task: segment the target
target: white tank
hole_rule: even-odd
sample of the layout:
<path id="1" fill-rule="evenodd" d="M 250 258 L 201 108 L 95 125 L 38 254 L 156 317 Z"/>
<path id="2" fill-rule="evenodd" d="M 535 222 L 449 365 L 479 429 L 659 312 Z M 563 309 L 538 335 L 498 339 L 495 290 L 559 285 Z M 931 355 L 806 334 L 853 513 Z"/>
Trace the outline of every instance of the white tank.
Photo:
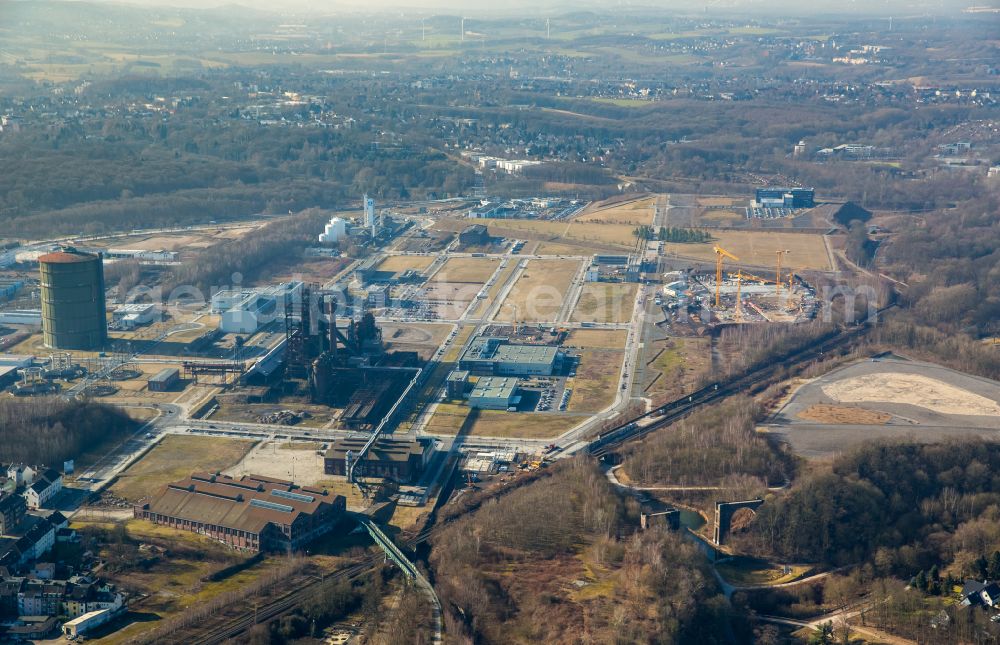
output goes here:
<path id="1" fill-rule="evenodd" d="M 324 232 L 320 234 L 318 238 L 320 243 L 327 242 L 336 242 L 346 236 L 346 220 L 337 217 L 333 217 L 325 227 Z"/>

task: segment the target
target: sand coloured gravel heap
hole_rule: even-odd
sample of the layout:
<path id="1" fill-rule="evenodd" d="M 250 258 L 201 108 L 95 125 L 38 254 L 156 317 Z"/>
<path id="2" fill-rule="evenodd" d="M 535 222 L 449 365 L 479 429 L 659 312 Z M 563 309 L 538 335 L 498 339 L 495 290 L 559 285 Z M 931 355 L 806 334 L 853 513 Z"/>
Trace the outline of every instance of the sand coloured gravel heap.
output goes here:
<path id="1" fill-rule="evenodd" d="M 940 414 L 974 416 L 1000 416 L 1000 406 L 996 401 L 952 386 L 939 380 L 920 375 L 894 372 L 886 372 L 852 377 L 822 386 L 823 393 L 835 401 L 843 403 L 878 402 L 889 403 L 901 403 L 921 407 Z"/>

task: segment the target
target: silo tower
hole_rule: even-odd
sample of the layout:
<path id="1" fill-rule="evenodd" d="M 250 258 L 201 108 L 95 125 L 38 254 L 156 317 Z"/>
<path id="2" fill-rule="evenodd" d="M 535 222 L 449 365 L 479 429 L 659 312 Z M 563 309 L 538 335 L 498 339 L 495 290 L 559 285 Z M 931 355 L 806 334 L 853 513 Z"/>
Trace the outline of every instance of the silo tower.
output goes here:
<path id="1" fill-rule="evenodd" d="M 78 251 L 72 248 L 67 248 L 40 257 L 42 320 L 44 345 L 54 349 L 99 350 L 107 343 L 107 331 L 105 291 L 102 256 Z"/>

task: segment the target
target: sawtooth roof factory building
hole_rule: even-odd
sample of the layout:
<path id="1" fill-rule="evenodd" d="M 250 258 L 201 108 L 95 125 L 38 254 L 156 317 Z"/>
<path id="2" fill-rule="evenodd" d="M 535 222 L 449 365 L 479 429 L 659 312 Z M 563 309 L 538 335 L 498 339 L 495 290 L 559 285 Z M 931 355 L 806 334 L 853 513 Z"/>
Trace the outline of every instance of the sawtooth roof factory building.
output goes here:
<path id="1" fill-rule="evenodd" d="M 561 368 L 564 356 L 556 347 L 544 345 L 531 345 L 511 344 L 507 338 L 479 336 L 473 339 L 459 360 L 459 368 L 480 375 L 517 376 L 552 375 Z"/>
<path id="2" fill-rule="evenodd" d="M 187 479 L 169 484 L 158 492 L 150 501 L 133 506 L 134 517 L 174 528 L 203 534 L 235 548 L 256 551 L 274 550 L 281 551 L 297 550 L 334 527 L 346 511 L 346 498 L 323 490 L 297 486 L 291 482 L 254 475 L 244 475 L 238 479 L 217 473 L 194 473 Z"/>

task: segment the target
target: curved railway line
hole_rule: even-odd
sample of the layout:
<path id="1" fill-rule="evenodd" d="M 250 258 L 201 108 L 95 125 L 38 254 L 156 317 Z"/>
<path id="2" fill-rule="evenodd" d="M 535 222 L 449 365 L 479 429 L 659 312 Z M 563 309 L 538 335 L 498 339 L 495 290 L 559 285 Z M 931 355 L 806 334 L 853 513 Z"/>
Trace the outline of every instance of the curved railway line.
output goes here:
<path id="1" fill-rule="evenodd" d="M 755 387 L 768 382 L 787 366 L 812 360 L 862 335 L 869 327 L 865 324 L 834 331 L 818 340 L 816 344 L 775 358 L 768 364 L 729 380 L 710 384 L 685 397 L 669 402 L 624 424 L 600 434 L 590 442 L 587 451 L 591 456 L 602 457 L 623 443 L 675 422 L 702 406 L 742 392 L 752 391 Z"/>
<path id="2" fill-rule="evenodd" d="M 385 557 L 380 553 L 374 553 L 358 562 L 319 577 L 313 577 L 307 582 L 281 597 L 257 607 L 249 613 L 226 621 L 200 632 L 199 636 L 183 641 L 192 645 L 214 645 L 235 637 L 250 629 L 255 625 L 282 616 L 301 604 L 312 595 L 321 584 L 340 579 L 352 580 L 371 569 Z M 441 525 L 424 531 L 404 542 L 403 546 L 411 549 L 417 545 L 427 540 L 437 531 L 446 525 Z"/>
<path id="3" fill-rule="evenodd" d="M 703 406 L 742 392 L 748 392 L 772 380 L 785 367 L 813 360 L 859 337 L 869 329 L 870 322 L 833 330 L 814 344 L 773 359 L 769 364 L 723 382 L 712 383 L 687 396 L 668 403 L 597 436 L 588 446 L 587 453 L 597 459 L 605 456 L 624 443 L 676 422 Z M 259 624 L 288 613 L 314 593 L 319 585 L 332 580 L 356 578 L 376 565 L 383 555 L 375 553 L 358 562 L 320 577 L 314 577 L 294 590 L 241 616 L 231 619 L 202 632 L 198 637 L 185 641 L 194 645 L 215 645 L 237 636 Z M 451 518 L 444 523 L 428 528 L 400 545 L 410 549 L 428 540 L 456 518 Z"/>

